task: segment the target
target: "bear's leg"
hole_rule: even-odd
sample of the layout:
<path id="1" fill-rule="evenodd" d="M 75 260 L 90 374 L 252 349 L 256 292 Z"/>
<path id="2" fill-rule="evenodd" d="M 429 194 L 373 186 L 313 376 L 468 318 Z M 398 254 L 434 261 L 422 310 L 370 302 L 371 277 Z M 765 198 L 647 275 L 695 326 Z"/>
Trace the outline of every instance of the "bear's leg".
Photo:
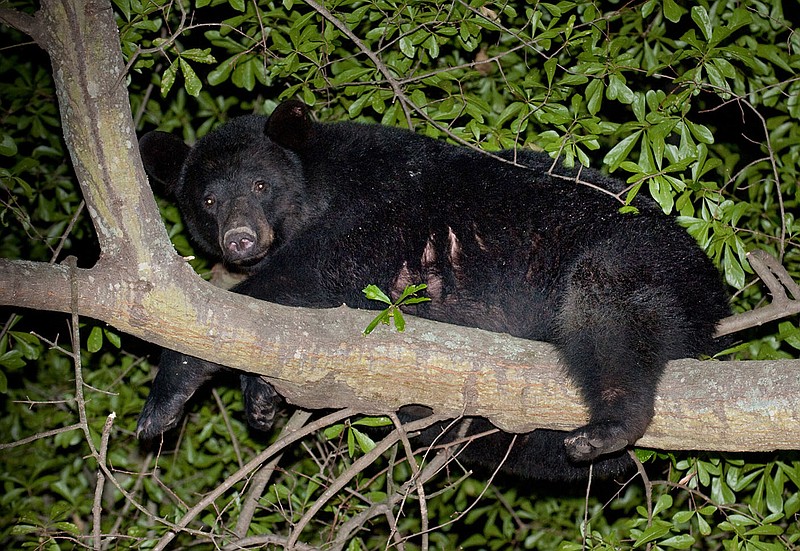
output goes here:
<path id="1" fill-rule="evenodd" d="M 643 435 L 652 417 L 657 383 L 667 361 L 665 349 L 681 336 L 681 316 L 669 291 L 656 284 L 644 273 L 635 273 L 625 266 L 625 259 L 604 250 L 601 254 L 588 255 L 577 263 L 568 284 L 560 311 L 557 344 L 566 363 L 569 375 L 578 386 L 590 411 L 590 422 L 568 434 L 564 441 L 568 457 L 577 462 L 585 462 L 631 445 Z"/>
<path id="2" fill-rule="evenodd" d="M 169 350 L 163 350 L 158 371 L 143 409 L 139 417 L 136 434 L 139 439 L 151 439 L 176 426 L 180 419 L 185 405 L 197 389 L 215 373 L 225 368 L 216 364 Z"/>
<path id="3" fill-rule="evenodd" d="M 271 428 L 280 398 L 272 386 L 257 375 L 241 374 L 241 382 L 244 400 L 244 409 L 248 424 L 252 427 L 259 430 L 265 431 Z"/>

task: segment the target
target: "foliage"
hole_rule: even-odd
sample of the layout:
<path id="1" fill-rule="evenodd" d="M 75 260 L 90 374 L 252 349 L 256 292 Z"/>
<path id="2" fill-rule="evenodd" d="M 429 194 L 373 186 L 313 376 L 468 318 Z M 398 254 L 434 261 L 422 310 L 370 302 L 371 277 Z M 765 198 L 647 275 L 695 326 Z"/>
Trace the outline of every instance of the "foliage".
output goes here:
<path id="1" fill-rule="evenodd" d="M 410 306 L 431 300 L 427 297 L 419 297 L 414 295 L 419 292 L 425 290 L 428 286 L 425 284 L 407 286 L 397 299 L 393 301 L 378 287 L 374 285 L 369 285 L 363 289 L 366 298 L 379 301 L 389 306 L 379 313 L 368 325 L 364 331 L 365 335 L 369 334 L 380 324 L 389 325 L 392 319 L 398 332 L 403 332 L 405 328 L 405 320 L 400 308 L 403 306 Z"/>
<path id="2" fill-rule="evenodd" d="M 736 311 L 751 310 L 767 298 L 751 274 L 745 252 L 758 247 L 778 256 L 794 279 L 800 279 L 798 200 L 800 133 L 799 23 L 781 2 L 639 0 L 631 3 L 338 0 L 334 2 L 245 0 L 114 0 L 134 113 L 139 127 L 179 132 L 190 142 L 237 113 L 268 112 L 283 98 L 301 98 L 324 120 L 354 119 L 413 128 L 417 132 L 490 151 L 502 148 L 540 148 L 569 166 L 596 166 L 628 183 L 618 198 L 623 209 L 637 192 L 649 194 L 665 212 L 675 213 L 719 266 L 730 286 Z M 260 475 L 233 483 L 193 516 L 174 544 L 212 549 L 238 540 L 241 546 L 280 544 L 291 533 L 316 548 L 378 549 L 390 546 L 479 549 L 612 549 L 632 547 L 670 549 L 782 549 L 800 546 L 800 463 L 796 454 L 753 455 L 641 453 L 650 480 L 635 479 L 620 487 L 567 490 L 465 473 L 456 462 L 422 486 L 412 483 L 419 467 L 400 443 L 383 454 L 372 439 L 384 438 L 389 429 L 356 427 L 381 423 L 338 419 L 327 432 L 309 435 L 300 446 L 288 447 L 254 510 L 247 512 L 248 492 Z M 4 312 L 0 334 L 0 430 L 4 442 L 19 442 L 1 449 L 0 541 L 23 548 L 150 548 L 203 497 L 278 437 L 250 433 L 242 421 L 239 391 L 229 388 L 198 398 L 183 429 L 154 450 L 142 449 L 132 434 L 157 351 L 86 319 L 81 342 L 67 346 L 57 336 L 73 332 L 59 315 Z M 0 26 L 0 154 L 6 161 L 0 169 L 0 255 L 50 262 L 71 254 L 88 267 L 99 255 L 61 137 L 60 121 L 47 59 L 18 32 Z M 736 349 L 740 358 L 797 358 L 798 330 L 795 319 L 755 329 Z M 179 253 L 194 255 L 175 207 L 161 200 L 162 214 Z M 105 490 L 95 503 L 98 472 L 105 473 Z M 2 5 L 33 12 L 26 0 Z M 338 481 L 347 488 L 320 499 Z M 111 411 L 117 414 L 111 431 L 103 429 Z M 206 274 L 208 264 L 198 258 L 194 267 Z M 243 533 L 235 524 L 250 516 Z M 95 522 L 102 540 L 92 539 Z"/>

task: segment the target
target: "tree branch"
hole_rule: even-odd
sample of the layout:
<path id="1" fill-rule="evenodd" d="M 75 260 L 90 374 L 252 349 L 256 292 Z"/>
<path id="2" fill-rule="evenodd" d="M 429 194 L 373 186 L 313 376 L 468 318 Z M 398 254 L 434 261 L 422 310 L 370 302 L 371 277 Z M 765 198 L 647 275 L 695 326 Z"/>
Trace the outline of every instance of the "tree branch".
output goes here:
<path id="1" fill-rule="evenodd" d="M 4 8 L 0 8 L 0 23 L 4 24 L 32 37 L 35 41 L 38 28 L 35 17 L 13 9 Z"/>
<path id="2" fill-rule="evenodd" d="M 791 316 L 800 313 L 800 285 L 793 281 L 788 273 L 778 260 L 763 250 L 754 250 L 747 254 L 751 266 L 769 290 L 773 298 L 769 305 L 721 320 L 717 335 L 722 336 Z"/>
<path id="3" fill-rule="evenodd" d="M 165 284 L 121 280 L 116 269 L 97 266 L 90 270 L 76 270 L 78 314 L 107 321 L 122 331 L 215 362 L 266 376 L 289 401 L 303 408 L 336 408 L 349 406 L 364 413 L 383 413 L 411 403 L 430 406 L 443 419 L 462 414 L 484 416 L 506 431 L 527 431 L 539 427 L 571 429 L 585 422 L 586 412 L 579 396 L 564 375 L 553 347 L 547 344 L 415 318 L 409 321 L 405 334 L 384 329 L 364 338 L 360 333 L 375 313 L 348 309 L 302 310 L 257 301 L 216 288 L 186 270 Z M 800 360 L 732 362 L 684 360 L 671 362 L 659 388 L 655 419 L 640 445 L 667 449 L 764 450 L 800 448 L 800 436 L 794 428 L 800 421 Z M 69 312 L 69 284 L 64 266 L 0 260 L 0 303 Z"/>

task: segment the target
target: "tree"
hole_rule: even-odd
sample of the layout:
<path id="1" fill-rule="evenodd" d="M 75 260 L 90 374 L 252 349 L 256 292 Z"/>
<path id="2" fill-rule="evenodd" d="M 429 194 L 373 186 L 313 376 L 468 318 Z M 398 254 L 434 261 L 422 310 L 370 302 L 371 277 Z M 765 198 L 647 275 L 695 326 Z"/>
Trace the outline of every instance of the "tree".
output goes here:
<path id="1" fill-rule="evenodd" d="M 444 418 L 466 413 L 486 415 L 505 429 L 528 430 L 525 403 L 512 404 L 509 396 L 530 396 L 530 386 L 513 393 L 514 382 L 481 401 L 467 401 L 461 390 L 474 371 L 501 373 L 509 380 L 520 363 L 530 370 L 530 351 L 535 350 L 542 370 L 539 391 L 554 392 L 556 408 L 544 409 L 536 424 L 561 427 L 564 422 L 580 422 L 583 412 L 563 380 L 552 376 L 552 352 L 506 338 L 415 320 L 406 336 L 381 334 L 381 353 L 372 340 L 352 341 L 353 328 L 364 328 L 370 316 L 344 310 L 305 312 L 256 303 L 201 283 L 173 251 L 141 169 L 123 80 L 167 56 L 159 87 L 168 94 L 180 72 L 187 93 L 201 97 L 201 82 L 192 63 L 216 63 L 210 51 L 182 44 L 207 41 L 232 55 L 205 76 L 209 83 L 231 82 L 246 89 L 276 81 L 295 81 L 283 95 L 299 95 L 312 104 L 320 93 L 342 89 L 344 98 L 322 112 L 330 116 L 380 114 L 385 124 L 425 125 L 422 131 L 460 141 L 478 141 L 482 147 L 515 146 L 524 137 L 536 136 L 545 149 L 572 162 L 588 163 L 601 142 L 612 144 L 603 160 L 609 169 L 629 172 L 632 194 L 646 187 L 665 210 L 678 210 L 695 236 L 721 264 L 729 282 L 744 288 L 745 235 L 780 257 L 790 273 L 798 274 L 794 221 L 790 214 L 798 189 L 787 162 L 796 151 L 784 118 L 766 119 L 757 108 L 762 102 L 796 117 L 796 79 L 779 80 L 776 73 L 792 69 L 772 44 L 760 44 L 761 54 L 747 57 L 733 40 L 740 28 L 783 20 L 778 11 L 766 16 L 757 10 L 701 7 L 690 10 L 692 25 L 677 42 L 689 45 L 678 58 L 661 59 L 676 40 L 656 35 L 655 44 L 634 55 L 631 36 L 611 34 L 606 42 L 594 29 L 608 21 L 641 26 L 643 21 L 626 9 L 606 14 L 572 6 L 544 6 L 525 15 L 533 25 L 514 30 L 503 26 L 519 20 L 522 8 L 509 5 L 501 12 L 461 5 L 446 13 L 435 3 L 391 20 L 369 46 L 357 34 L 362 7 L 337 5 L 338 15 L 313 2 L 262 11 L 232 2 L 241 14 L 194 36 L 205 24 L 187 25 L 183 6 L 117 4 L 126 68 L 119 56 L 112 11 L 97 3 L 48 1 L 34 17 L 17 11 L 0 11 L 1 19 L 32 36 L 50 54 L 67 142 L 102 252 L 92 268 L 4 260 L 0 266 L 0 303 L 72 313 L 75 332 L 78 314 L 100 319 L 129 334 L 231 366 L 271 375 L 284 396 L 304 407 L 353 407 L 349 412 L 382 413 L 422 397 L 404 391 L 399 381 L 412 381 L 408 389 L 432 388 L 428 403 Z M 773 362 L 740 368 L 771 382 L 774 407 L 759 421 L 743 415 L 758 408 L 739 405 L 736 419 L 757 435 L 769 426 L 774 431 L 766 440 L 700 431 L 710 418 L 676 420 L 675 410 L 656 420 L 644 445 L 673 449 L 757 449 L 796 448 L 797 392 L 787 391 L 798 376 L 797 362 L 776 362 L 798 338 L 798 328 L 783 323 L 778 333 L 741 348 L 745 357 L 771 350 Z M 706 96 L 698 105 L 720 109 L 733 100 L 763 122 L 765 158 L 752 157 L 738 175 L 730 143 L 715 147 L 708 125 L 689 118 L 693 95 Z M 687 395 L 686 381 L 707 379 L 716 390 L 727 385 L 733 396 L 718 398 L 717 404 L 737 402 L 736 365 L 728 361 L 724 371 L 694 362 L 673 366 L 662 392 L 668 397 Z M 672 80 L 675 91 L 634 92 L 633 82 L 646 65 L 661 79 L 664 71 L 693 67 Z M 667 3 L 659 13 L 653 1 L 641 5 L 660 29 L 687 23 L 681 8 Z M 765 468 L 761 479 L 797 501 L 798 464 L 773 476 Z M 358 374 L 380 366 L 388 371 L 388 391 L 359 384 Z M 568 45 L 583 46 L 602 42 L 606 50 L 587 61 L 568 57 Z M 80 419 L 103 477 L 115 482 L 115 473 L 107 468 L 103 444 L 95 450 L 87 421 Z M 635 118 L 621 125 L 600 117 L 600 108 L 613 102 Z M 461 381 L 450 372 L 436 385 L 413 384 L 425 364 L 427 381 L 438 368 L 463 372 Z M 355 375 L 341 386 L 304 384 L 337 368 L 337 376 Z M 477 50 L 473 60 L 451 68 L 418 69 Z M 356 462 L 367 464 L 383 449 L 404 438 L 402 430 Z M 760 300 L 760 291 L 750 287 L 738 298 L 741 308 Z M 161 27 L 160 17 L 179 25 L 167 38 L 152 38 Z M 103 543 L 100 510 L 94 509 L 94 546 Z M 529 62 L 518 52 L 538 48 L 544 61 Z M 255 49 L 282 54 L 269 68 Z M 746 187 L 766 175 L 775 191 Z M 760 86 L 756 101 L 744 98 L 744 85 Z M 345 344 L 349 352 L 344 360 L 325 353 Z M 722 188 L 707 178 L 710 173 L 731 177 Z M 770 90 L 785 90 L 789 99 L 773 103 Z M 334 540 L 342 546 L 353 533 L 343 529 Z M 562 18 L 574 10 L 581 23 L 577 27 Z M 495 46 L 478 49 L 487 36 L 497 35 Z M 299 521 L 301 529 L 317 510 L 312 506 Z M 505 356 L 481 354 L 489 344 Z M 784 487 L 783 472 L 795 485 L 794 493 Z M 694 413 L 698 402 L 682 406 L 676 399 L 669 401 Z M 351 427 L 346 434 L 359 439 L 365 435 Z M 287 537 L 290 544 L 301 536 L 297 529 Z M 623 48 L 629 57 L 608 58 Z M 746 79 L 742 66 L 760 76 Z M 416 487 L 424 513 L 424 489 Z M 761 221 L 760 226 L 745 226 L 741 220 Z M 18 347 L 26 345 L 25 337 L 15 334 Z M 142 102 L 141 112 L 159 112 Z M 225 107 L 207 97 L 207 106 Z M 729 422 L 729 409 L 717 417 Z M 281 23 L 267 26 L 262 16 Z M 225 14 L 223 2 L 211 6 Z M 152 50 L 137 49 L 152 40 Z M 537 132 L 542 124 L 556 129 Z M 793 504 L 780 512 L 790 516 Z M 209 340 L 209 327 L 219 336 Z M 449 128 L 437 121 L 454 121 Z"/>

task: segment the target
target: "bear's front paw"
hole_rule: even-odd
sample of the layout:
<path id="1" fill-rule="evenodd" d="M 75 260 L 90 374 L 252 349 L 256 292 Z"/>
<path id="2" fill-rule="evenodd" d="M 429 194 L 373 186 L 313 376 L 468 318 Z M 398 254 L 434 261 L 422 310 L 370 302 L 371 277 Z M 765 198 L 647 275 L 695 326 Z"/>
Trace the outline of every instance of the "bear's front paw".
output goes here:
<path id="1" fill-rule="evenodd" d="M 273 421 L 280 401 L 280 397 L 271 385 L 258 376 L 248 375 L 242 375 L 241 379 L 244 401 L 244 409 L 248 424 L 257 430 L 266 431 L 272 427 Z"/>
<path id="2" fill-rule="evenodd" d="M 580 463 L 588 462 L 602 455 L 612 453 L 620 450 L 632 443 L 624 426 L 620 423 L 608 422 L 604 423 L 592 423 L 570 432 L 564 440 L 567 455 L 573 462 Z"/>
<path id="3" fill-rule="evenodd" d="M 163 400 L 154 397 L 154 394 L 151 392 L 139 417 L 136 432 L 136 437 L 141 440 L 149 440 L 157 437 L 177 425 L 182 415 L 185 400 L 168 398 Z"/>

